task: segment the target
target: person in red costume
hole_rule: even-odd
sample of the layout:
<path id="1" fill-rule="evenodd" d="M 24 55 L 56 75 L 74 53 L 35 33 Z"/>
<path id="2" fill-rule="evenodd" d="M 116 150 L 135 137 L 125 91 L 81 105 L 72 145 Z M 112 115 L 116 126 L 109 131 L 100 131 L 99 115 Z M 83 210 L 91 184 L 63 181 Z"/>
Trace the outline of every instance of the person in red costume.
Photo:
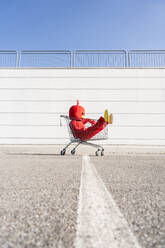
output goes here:
<path id="1" fill-rule="evenodd" d="M 108 121 L 104 121 L 106 120 L 101 116 L 96 123 L 94 120 L 90 119 L 85 119 L 85 110 L 81 105 L 80 107 L 79 102 L 77 99 L 77 105 L 73 105 L 69 110 L 69 116 L 71 120 L 69 125 L 75 138 L 79 138 L 81 140 L 88 140 L 94 136 L 99 132 L 105 128 L 108 123 Z M 86 128 L 85 125 L 86 123 L 90 123 L 91 125 L 91 126 Z"/>

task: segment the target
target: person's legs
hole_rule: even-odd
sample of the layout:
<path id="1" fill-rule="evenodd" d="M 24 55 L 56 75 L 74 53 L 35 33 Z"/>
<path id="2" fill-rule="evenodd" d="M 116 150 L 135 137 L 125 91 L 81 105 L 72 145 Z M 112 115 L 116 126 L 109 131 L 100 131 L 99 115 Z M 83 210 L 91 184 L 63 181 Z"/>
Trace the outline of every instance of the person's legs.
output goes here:
<path id="1" fill-rule="evenodd" d="M 103 117 L 100 117 L 96 123 L 97 124 L 95 124 L 92 126 L 87 128 L 81 133 L 81 137 L 79 138 L 86 140 L 87 140 L 93 137 L 94 136 L 106 127 L 107 123 L 107 121 L 106 123 Z"/>

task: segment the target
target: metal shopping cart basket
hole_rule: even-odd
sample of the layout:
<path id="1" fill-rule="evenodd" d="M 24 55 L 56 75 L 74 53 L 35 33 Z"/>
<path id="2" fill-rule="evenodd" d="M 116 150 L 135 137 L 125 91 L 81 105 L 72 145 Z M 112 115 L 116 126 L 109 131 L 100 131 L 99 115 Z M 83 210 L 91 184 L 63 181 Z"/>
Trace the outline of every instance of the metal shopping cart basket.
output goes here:
<path id="1" fill-rule="evenodd" d="M 97 148 L 97 151 L 95 152 L 96 156 L 98 156 L 100 152 L 101 157 L 102 156 L 104 155 L 104 148 L 100 145 L 95 144 L 88 141 L 79 139 L 74 137 L 71 129 L 70 128 L 69 124 L 71 120 L 70 119 L 67 115 L 60 115 L 60 118 L 64 118 L 66 122 L 67 127 L 69 135 L 70 141 L 61 151 L 61 155 L 65 155 L 66 151 L 67 148 L 73 143 L 77 143 L 75 147 L 71 150 L 71 154 L 74 155 L 76 151 L 76 148 L 81 144 L 91 146 Z M 91 138 L 90 141 L 105 140 L 109 139 L 108 138 L 108 124 L 104 129 Z"/>

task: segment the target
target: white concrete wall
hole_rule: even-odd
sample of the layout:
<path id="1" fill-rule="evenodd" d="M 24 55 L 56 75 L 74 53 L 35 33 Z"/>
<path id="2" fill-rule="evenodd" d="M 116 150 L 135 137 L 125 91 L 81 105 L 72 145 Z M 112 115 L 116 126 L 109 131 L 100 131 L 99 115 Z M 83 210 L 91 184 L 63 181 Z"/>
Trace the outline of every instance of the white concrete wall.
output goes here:
<path id="1" fill-rule="evenodd" d="M 0 69 L 0 144 L 53 144 L 66 143 L 68 136 L 67 131 L 65 126 L 60 127 L 60 114 L 67 114 L 70 106 L 76 103 L 76 99 L 80 99 L 80 104 L 86 108 L 86 117 L 97 118 L 103 114 L 104 109 L 108 108 L 110 112 L 114 114 L 114 123 L 109 129 L 109 140 L 105 143 L 114 144 L 151 144 L 165 145 L 165 69 Z"/>

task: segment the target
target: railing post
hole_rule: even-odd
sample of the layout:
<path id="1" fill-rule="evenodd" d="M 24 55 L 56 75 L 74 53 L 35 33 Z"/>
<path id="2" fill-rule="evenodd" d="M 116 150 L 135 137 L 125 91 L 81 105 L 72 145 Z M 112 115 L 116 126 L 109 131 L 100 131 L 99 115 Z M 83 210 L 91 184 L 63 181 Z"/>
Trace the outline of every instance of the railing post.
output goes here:
<path id="1" fill-rule="evenodd" d="M 75 59 L 74 55 L 75 51 L 73 51 L 72 54 L 72 66 L 74 69 L 75 65 Z"/>
<path id="2" fill-rule="evenodd" d="M 73 60 L 72 51 L 70 51 L 70 68 L 74 67 L 73 66 Z"/>
<path id="3" fill-rule="evenodd" d="M 127 58 L 128 64 L 127 65 L 130 69 L 130 51 L 128 51 L 128 55 Z"/>

